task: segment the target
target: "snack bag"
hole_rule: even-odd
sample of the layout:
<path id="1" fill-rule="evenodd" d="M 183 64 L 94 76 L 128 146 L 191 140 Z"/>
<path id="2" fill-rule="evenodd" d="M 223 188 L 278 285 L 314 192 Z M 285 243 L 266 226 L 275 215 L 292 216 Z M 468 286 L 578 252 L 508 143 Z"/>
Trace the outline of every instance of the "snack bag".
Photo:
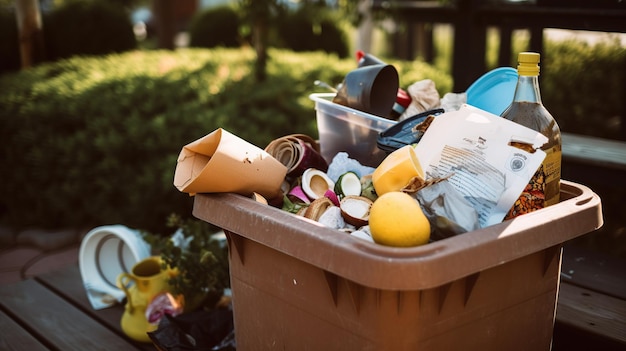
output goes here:
<path id="1" fill-rule="evenodd" d="M 506 214 L 531 178 L 545 157 L 545 153 L 539 148 L 548 140 L 545 136 L 533 130 L 474 107 L 465 104 L 457 111 L 447 112 L 435 118 L 422 138 L 415 148 L 419 160 L 426 174 L 437 174 L 448 177 L 448 182 L 477 210 L 480 228 L 502 222 Z"/>

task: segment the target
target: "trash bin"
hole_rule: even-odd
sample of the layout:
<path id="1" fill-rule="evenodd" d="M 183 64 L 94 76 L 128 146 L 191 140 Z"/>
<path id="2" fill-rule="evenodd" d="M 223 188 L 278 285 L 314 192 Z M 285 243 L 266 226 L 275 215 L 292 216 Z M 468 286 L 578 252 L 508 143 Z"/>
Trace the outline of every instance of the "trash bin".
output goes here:
<path id="1" fill-rule="evenodd" d="M 198 217 L 227 231 L 237 350 L 500 350 L 550 350 L 559 282 L 562 243 L 602 226 L 601 200 L 586 186 L 563 180 L 561 186 L 561 203 L 493 226 L 413 248 L 392 248 L 365 241 L 236 194 L 199 194 L 195 197 L 193 214 Z"/>

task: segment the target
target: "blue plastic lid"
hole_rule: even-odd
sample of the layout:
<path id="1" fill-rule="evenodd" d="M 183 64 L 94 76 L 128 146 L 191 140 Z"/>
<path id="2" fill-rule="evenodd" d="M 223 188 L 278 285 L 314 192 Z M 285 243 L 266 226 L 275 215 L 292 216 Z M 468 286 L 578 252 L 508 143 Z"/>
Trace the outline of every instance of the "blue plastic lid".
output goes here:
<path id="1" fill-rule="evenodd" d="M 517 69 L 509 67 L 501 67 L 492 70 L 486 73 L 474 82 L 466 91 L 468 104 L 483 110 L 499 116 L 512 102 L 518 77 Z"/>

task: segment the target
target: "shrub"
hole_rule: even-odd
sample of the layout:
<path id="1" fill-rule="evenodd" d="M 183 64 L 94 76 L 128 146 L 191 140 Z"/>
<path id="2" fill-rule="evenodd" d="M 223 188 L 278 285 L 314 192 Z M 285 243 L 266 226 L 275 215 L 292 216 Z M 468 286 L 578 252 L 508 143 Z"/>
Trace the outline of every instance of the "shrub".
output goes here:
<path id="1" fill-rule="evenodd" d="M 211 48 L 220 46 L 223 47 L 237 47 L 240 45 L 239 34 L 239 28 L 241 21 L 237 12 L 231 6 L 219 6 L 214 8 L 210 8 L 199 12 L 193 17 L 189 27 L 190 42 L 189 46 Z"/>
<path id="2" fill-rule="evenodd" d="M 73 0 L 64 2 L 59 7 L 43 17 L 44 24 L 44 35 L 48 59 L 53 60 L 70 57 L 76 55 L 101 55 L 134 49 L 137 45 L 129 15 L 120 6 L 110 2 L 101 0 Z"/>
<path id="3" fill-rule="evenodd" d="M 0 73 L 18 70 L 20 67 L 20 57 L 18 45 L 18 38 L 17 23 L 15 13 L 4 8 L 0 8 Z"/>
<path id="4" fill-rule="evenodd" d="M 75 57 L 0 76 L 0 173 L 0 223 L 16 227 L 35 226 L 52 228 L 85 227 L 117 223 L 158 233 L 168 232 L 164 222 L 172 212 L 190 218 L 192 199 L 172 185 L 177 156 L 183 146 L 221 127 L 262 148 L 275 138 L 292 133 L 305 133 L 317 138 L 314 105 L 307 95 L 316 91 L 313 83 L 317 78 L 336 85 L 355 64 L 353 59 L 343 60 L 320 52 L 303 54 L 271 49 L 267 80 L 261 84 L 255 81 L 252 73 L 255 56 L 253 49 L 184 49 L 165 51 L 133 52 L 96 57 Z M 415 78 L 433 73 L 425 65 L 414 63 L 403 71 Z M 450 86 L 451 78 L 446 79 L 437 86 Z"/>
<path id="5" fill-rule="evenodd" d="M 423 79 L 427 78 L 434 81 L 439 95 L 443 97 L 443 95 L 452 91 L 453 81 L 448 74 L 422 61 L 417 60 L 411 61 L 401 61 L 386 59 L 384 61 L 394 66 L 398 71 L 400 82 L 400 87 L 407 89 L 412 84 Z"/>
<path id="6" fill-rule="evenodd" d="M 561 42 L 550 41 L 546 45 L 546 54 L 542 56 L 541 86 L 543 102 L 556 119 L 562 131 L 605 138 L 626 140 L 626 136 L 620 133 L 618 120 L 621 115 L 622 123 L 626 122 L 623 109 L 623 101 L 626 91 L 624 81 L 620 77 L 626 76 L 625 68 L 626 52 L 617 39 L 613 42 L 599 42 L 593 45 L 579 40 L 572 40 Z"/>
<path id="7" fill-rule="evenodd" d="M 296 11 L 290 12 L 282 18 L 276 22 L 277 31 L 285 47 L 297 52 L 312 51 L 322 51 L 335 54 L 343 59 L 349 55 L 349 47 L 347 43 L 346 34 L 339 25 L 342 21 L 334 14 L 327 10 L 315 9 L 315 15 L 311 15 L 309 7 L 305 6 Z"/>

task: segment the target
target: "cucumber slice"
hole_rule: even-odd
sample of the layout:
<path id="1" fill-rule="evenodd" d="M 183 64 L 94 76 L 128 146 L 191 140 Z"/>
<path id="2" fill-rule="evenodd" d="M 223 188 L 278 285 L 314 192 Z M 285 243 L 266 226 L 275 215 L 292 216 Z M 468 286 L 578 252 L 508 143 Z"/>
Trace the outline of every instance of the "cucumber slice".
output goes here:
<path id="1" fill-rule="evenodd" d="M 334 189 L 336 194 L 341 197 L 350 196 L 357 196 L 361 195 L 361 184 L 360 179 L 355 172 L 350 171 L 345 173 L 340 176 L 335 184 L 335 188 Z"/>

